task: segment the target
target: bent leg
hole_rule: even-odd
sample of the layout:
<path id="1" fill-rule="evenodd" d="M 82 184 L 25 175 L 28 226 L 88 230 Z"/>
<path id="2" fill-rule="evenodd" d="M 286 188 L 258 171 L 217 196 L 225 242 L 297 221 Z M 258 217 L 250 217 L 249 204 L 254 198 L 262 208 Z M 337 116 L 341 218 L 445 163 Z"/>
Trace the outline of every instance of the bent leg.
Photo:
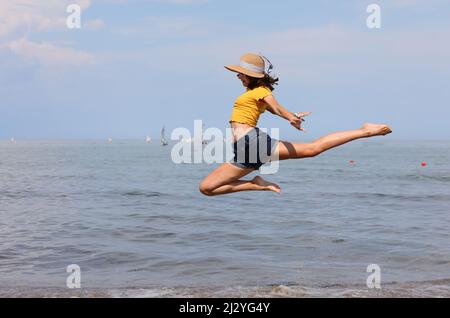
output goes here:
<path id="1" fill-rule="evenodd" d="M 278 160 L 313 157 L 325 151 L 357 139 L 389 134 L 392 132 L 388 125 L 365 124 L 362 128 L 354 130 L 338 132 L 333 133 L 320 138 L 310 143 L 295 143 L 280 141 L 274 153 L 274 159 L 277 159 L 278 154 Z"/>
<path id="2" fill-rule="evenodd" d="M 243 191 L 258 190 L 269 190 L 279 192 L 279 188 L 276 184 L 268 182 L 258 176 L 250 180 L 238 180 L 242 177 L 256 170 L 253 169 L 237 167 L 229 163 L 224 163 L 206 177 L 201 183 L 199 187 L 200 192 L 206 195 L 211 196 Z"/>

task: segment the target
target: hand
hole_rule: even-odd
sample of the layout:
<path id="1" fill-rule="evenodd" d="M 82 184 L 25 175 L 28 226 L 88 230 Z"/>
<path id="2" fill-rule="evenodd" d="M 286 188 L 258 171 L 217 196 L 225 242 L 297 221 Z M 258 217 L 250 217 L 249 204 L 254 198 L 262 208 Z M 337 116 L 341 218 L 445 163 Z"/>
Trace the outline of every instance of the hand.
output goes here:
<path id="1" fill-rule="evenodd" d="M 290 121 L 291 125 L 295 127 L 297 129 L 302 131 L 306 131 L 305 129 L 301 127 L 302 123 L 306 120 L 302 117 L 305 117 L 311 114 L 311 112 L 301 112 L 297 113 L 294 113 Z"/>

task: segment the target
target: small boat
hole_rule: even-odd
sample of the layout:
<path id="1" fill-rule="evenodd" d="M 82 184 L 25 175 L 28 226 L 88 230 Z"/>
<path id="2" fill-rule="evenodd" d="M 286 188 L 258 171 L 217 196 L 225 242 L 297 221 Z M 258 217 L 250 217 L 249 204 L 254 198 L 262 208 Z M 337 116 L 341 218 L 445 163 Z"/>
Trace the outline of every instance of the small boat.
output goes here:
<path id="1" fill-rule="evenodd" d="M 113 141 L 111 137 L 109 138 L 108 139 L 108 143 L 111 144 L 112 144 L 112 140 Z"/>
<path id="2" fill-rule="evenodd" d="M 146 141 L 147 145 L 149 143 L 151 143 L 151 137 L 150 136 L 146 136 Z"/>

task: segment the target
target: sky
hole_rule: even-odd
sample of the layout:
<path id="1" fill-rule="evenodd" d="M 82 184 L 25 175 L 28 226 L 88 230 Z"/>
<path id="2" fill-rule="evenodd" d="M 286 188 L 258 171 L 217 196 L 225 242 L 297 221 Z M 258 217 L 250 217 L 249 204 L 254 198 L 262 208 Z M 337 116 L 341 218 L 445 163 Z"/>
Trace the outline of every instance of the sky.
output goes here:
<path id="1" fill-rule="evenodd" d="M 242 85 L 233 73 L 224 69 L 222 65 L 239 63 L 239 57 L 247 52 L 260 53 L 269 58 L 274 65 L 273 73 L 281 79 L 273 94 L 289 111 L 312 112 L 305 125 L 306 133 L 297 131 L 284 120 L 267 112 L 262 114 L 259 127 L 279 128 L 282 139 L 307 140 L 338 130 L 356 129 L 366 122 L 390 123 L 394 132 L 389 139 L 450 139 L 450 2 L 446 0 L 317 0 L 313 1 L 157 0 L 0 0 L 0 139 L 29 139 L 142 138 L 148 135 L 158 139 L 162 125 L 169 132 L 178 127 L 186 127 L 193 132 L 194 120 L 202 119 L 207 127 L 226 129 L 235 98 L 244 91 Z M 81 29 L 67 28 L 67 8 L 71 3 L 81 6 Z M 373 29 L 367 28 L 367 6 L 374 3 L 380 6 L 381 28 Z"/>

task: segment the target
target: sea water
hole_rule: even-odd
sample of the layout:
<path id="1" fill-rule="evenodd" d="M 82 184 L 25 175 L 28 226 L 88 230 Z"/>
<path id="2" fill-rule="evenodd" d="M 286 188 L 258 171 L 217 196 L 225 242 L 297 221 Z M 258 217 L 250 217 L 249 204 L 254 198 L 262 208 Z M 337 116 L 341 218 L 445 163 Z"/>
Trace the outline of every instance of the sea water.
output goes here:
<path id="1" fill-rule="evenodd" d="M 380 138 L 353 142 L 310 159 L 282 161 L 278 173 L 263 176 L 280 185 L 283 193 L 245 192 L 208 198 L 199 193 L 198 184 L 217 164 L 174 164 L 171 159 L 171 147 L 135 140 L 115 140 L 110 144 L 100 140 L 36 141 L 0 141 L 0 295 L 17 297 L 40 296 L 98 296 L 141 297 L 202 296 L 238 297 L 393 296 L 450 296 L 450 141 L 388 141 Z M 77 264 L 81 271 L 81 288 L 74 290 L 66 288 L 69 264 Z M 370 289 L 365 282 L 372 273 L 366 271 L 369 264 L 378 264 L 380 271 L 381 289 Z"/>

